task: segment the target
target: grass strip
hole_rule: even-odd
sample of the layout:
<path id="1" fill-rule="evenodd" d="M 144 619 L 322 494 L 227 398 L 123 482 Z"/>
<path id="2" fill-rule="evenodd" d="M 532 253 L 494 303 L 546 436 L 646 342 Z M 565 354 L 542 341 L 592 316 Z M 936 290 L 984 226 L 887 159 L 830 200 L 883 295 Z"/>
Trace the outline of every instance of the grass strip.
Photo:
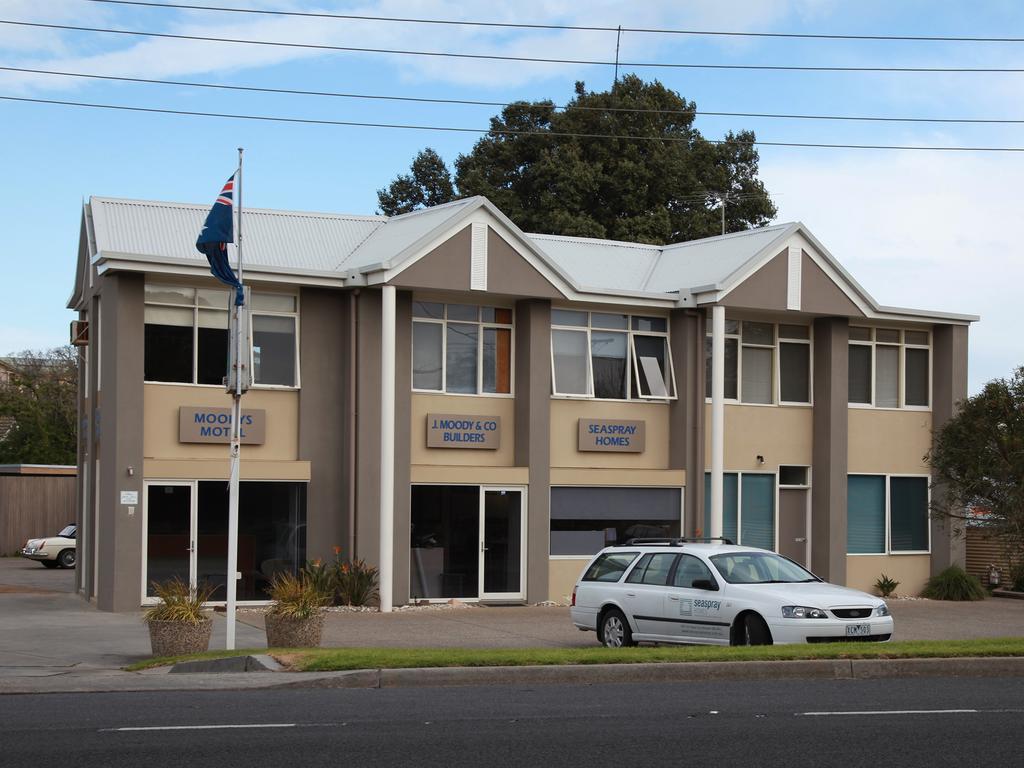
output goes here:
<path id="1" fill-rule="evenodd" d="M 456 648 L 325 648 L 307 649 L 250 649 L 231 651 L 214 651 L 186 656 L 147 659 L 126 667 L 130 672 L 187 661 L 223 658 L 234 656 L 269 654 L 282 659 L 295 671 L 346 671 L 362 669 L 618 664 L 625 663 L 660 663 L 872 659 L 999 657 L 1024 656 L 1024 638 L 996 638 L 971 640 L 903 641 L 888 643 L 842 643 L 741 647 L 697 646 L 648 646 L 610 650 L 599 646 L 580 648 L 472 649 Z"/>

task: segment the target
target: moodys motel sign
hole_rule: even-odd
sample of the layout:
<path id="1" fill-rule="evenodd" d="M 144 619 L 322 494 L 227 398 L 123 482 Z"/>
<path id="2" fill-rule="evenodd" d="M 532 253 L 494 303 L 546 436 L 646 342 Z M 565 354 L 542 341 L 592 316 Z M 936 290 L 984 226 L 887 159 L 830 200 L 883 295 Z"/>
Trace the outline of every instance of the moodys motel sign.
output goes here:
<path id="1" fill-rule="evenodd" d="M 226 408 L 179 407 L 179 443 L 229 443 L 231 438 L 231 410 Z M 242 444 L 261 445 L 265 442 L 266 421 L 265 410 L 254 410 L 244 409 L 241 414 L 241 440 Z"/>
<path id="2" fill-rule="evenodd" d="M 427 448 L 461 448 L 497 450 L 500 445 L 500 417 L 495 416 L 438 414 L 427 414 L 426 425 Z"/>

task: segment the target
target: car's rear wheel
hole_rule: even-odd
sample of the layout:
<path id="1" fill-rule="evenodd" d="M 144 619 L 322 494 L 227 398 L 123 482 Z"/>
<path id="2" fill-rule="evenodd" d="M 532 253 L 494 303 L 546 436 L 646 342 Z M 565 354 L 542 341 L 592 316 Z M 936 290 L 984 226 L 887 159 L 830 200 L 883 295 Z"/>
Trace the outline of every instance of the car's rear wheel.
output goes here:
<path id="1" fill-rule="evenodd" d="M 41 560 L 40 562 L 44 567 L 52 569 L 52 568 L 56 568 L 59 564 L 56 560 L 50 561 L 52 560 Z"/>
<path id="2" fill-rule="evenodd" d="M 741 626 L 739 628 L 739 645 L 772 645 L 772 638 L 767 625 L 761 616 L 753 613 L 748 613 L 743 618 Z"/>
<path id="3" fill-rule="evenodd" d="M 631 629 L 626 618 L 622 612 L 616 609 L 609 609 L 602 617 L 598 631 L 599 640 L 605 646 L 611 648 L 627 647 L 634 645 Z"/>
<path id="4" fill-rule="evenodd" d="M 73 549 L 65 549 L 60 552 L 58 556 L 57 561 L 62 568 L 74 568 L 76 563 L 76 551 Z"/>

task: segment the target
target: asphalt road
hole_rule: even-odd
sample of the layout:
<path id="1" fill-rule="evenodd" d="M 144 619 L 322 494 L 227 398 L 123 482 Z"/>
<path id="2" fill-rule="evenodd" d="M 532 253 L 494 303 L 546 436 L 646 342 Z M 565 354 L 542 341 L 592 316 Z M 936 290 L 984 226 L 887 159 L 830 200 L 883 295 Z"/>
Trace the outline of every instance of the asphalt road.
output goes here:
<path id="1" fill-rule="evenodd" d="M 642 765 L 929 766 L 1014 765 L 1024 753 L 1024 731 L 1019 725 L 1024 708 L 1019 679 L 934 678 L 913 680 L 729 682 L 672 684 L 352 690 L 289 690 L 234 692 L 27 695 L 0 697 L 0 766 L 73 764 L 79 766 L 190 766 L 509 766 Z"/>

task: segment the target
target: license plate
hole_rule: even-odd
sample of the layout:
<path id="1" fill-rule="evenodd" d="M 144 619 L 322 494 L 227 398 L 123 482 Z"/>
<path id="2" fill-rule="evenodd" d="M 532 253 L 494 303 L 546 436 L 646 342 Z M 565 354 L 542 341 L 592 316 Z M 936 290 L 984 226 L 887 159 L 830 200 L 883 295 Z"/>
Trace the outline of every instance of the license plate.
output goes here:
<path id="1" fill-rule="evenodd" d="M 846 626 L 846 636 L 856 637 L 863 636 L 869 636 L 871 633 L 871 629 L 870 624 L 852 624 Z"/>

